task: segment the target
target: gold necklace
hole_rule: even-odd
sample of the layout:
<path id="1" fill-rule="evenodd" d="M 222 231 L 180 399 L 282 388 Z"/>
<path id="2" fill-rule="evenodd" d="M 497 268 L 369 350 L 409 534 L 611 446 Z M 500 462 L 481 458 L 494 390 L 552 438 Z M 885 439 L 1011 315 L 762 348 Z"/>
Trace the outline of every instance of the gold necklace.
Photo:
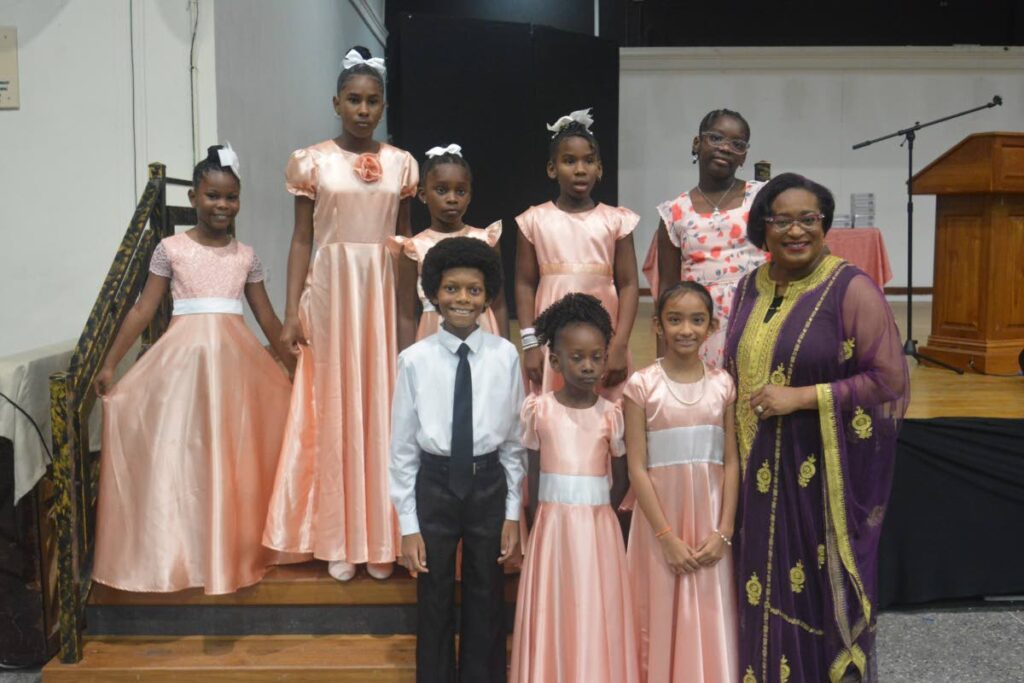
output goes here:
<path id="1" fill-rule="evenodd" d="M 704 199 L 707 203 L 713 207 L 713 211 L 712 216 L 717 218 L 721 215 L 720 208 L 719 210 L 720 205 L 724 204 L 726 198 L 731 194 L 739 179 L 734 179 L 732 184 L 719 199 L 717 203 L 711 201 L 700 187 L 699 182 L 696 188 L 698 192 Z"/>
<path id="2" fill-rule="evenodd" d="M 702 369 L 701 388 L 700 393 L 695 400 L 689 401 L 685 400 L 679 397 L 672 388 L 673 380 L 669 377 L 662 364 L 661 359 L 657 359 L 657 363 L 662 374 L 666 382 L 666 387 L 671 395 L 682 405 L 690 406 L 695 405 L 703 399 L 706 389 L 706 368 L 703 362 L 701 364 Z"/>

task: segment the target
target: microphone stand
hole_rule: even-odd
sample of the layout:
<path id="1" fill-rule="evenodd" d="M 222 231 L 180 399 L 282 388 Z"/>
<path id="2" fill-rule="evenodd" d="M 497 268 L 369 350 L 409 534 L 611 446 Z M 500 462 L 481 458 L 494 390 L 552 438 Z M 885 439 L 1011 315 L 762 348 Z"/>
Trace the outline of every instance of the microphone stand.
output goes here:
<path id="1" fill-rule="evenodd" d="M 917 341 L 913 339 L 912 326 L 913 281 L 912 277 L 913 261 L 913 200 L 912 189 L 913 167 L 913 150 L 917 131 L 930 126 L 982 110 L 1002 105 L 1002 98 L 996 94 L 989 103 L 924 123 L 917 122 L 912 126 L 880 137 L 855 144 L 852 149 L 856 150 L 895 137 L 902 137 L 901 147 L 906 145 L 908 156 L 907 197 L 907 286 L 906 339 L 903 349 L 904 355 L 913 357 L 919 364 L 922 360 L 963 375 L 964 370 L 918 352 Z"/>

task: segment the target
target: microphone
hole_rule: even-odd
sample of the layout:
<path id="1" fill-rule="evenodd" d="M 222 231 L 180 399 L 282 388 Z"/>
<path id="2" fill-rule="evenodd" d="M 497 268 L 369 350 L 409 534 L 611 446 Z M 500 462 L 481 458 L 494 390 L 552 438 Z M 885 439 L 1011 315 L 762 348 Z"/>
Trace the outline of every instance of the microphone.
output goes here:
<path id="1" fill-rule="evenodd" d="M 993 98 L 992 103 L 990 106 L 1001 106 L 1003 102 L 1001 96 L 996 94 Z"/>

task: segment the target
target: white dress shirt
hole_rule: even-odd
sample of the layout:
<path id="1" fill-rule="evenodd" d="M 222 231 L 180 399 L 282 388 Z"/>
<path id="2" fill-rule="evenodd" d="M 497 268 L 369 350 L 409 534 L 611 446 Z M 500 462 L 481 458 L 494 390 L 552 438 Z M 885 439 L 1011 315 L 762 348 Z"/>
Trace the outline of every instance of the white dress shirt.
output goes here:
<path id="1" fill-rule="evenodd" d="M 464 341 L 441 327 L 440 331 L 412 345 L 399 355 L 397 379 L 392 408 L 392 427 L 390 449 L 390 495 L 398 513 L 401 535 L 419 533 L 415 491 L 421 451 L 443 456 L 450 456 L 455 377 L 458 363 L 457 351 L 464 342 L 471 349 L 468 358 L 472 375 L 474 457 L 497 451 L 506 475 L 508 488 L 505 519 L 519 520 L 521 503 L 521 483 L 525 474 L 525 450 L 521 444 L 520 412 L 524 398 L 523 380 L 516 348 L 506 340 L 478 329 L 471 333 Z"/>

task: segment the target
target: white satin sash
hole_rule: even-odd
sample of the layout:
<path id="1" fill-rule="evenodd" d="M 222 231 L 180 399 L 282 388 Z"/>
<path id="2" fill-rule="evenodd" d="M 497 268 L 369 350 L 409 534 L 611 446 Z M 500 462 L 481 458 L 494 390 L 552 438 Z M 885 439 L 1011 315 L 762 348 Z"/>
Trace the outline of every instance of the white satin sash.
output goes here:
<path id="1" fill-rule="evenodd" d="M 672 466 L 672 465 L 705 462 L 724 464 L 724 430 L 716 425 L 697 425 L 647 432 L 648 468 Z"/>
<path id="2" fill-rule="evenodd" d="M 609 479 L 605 476 L 570 475 L 540 472 L 538 500 L 541 502 L 547 502 L 574 505 L 606 505 L 610 503 L 609 486 Z"/>
<path id="3" fill-rule="evenodd" d="M 213 297 L 199 298 L 179 299 L 175 300 L 172 315 L 176 316 L 183 315 L 215 313 L 222 313 L 242 315 L 243 311 L 242 301 L 237 299 Z"/>

